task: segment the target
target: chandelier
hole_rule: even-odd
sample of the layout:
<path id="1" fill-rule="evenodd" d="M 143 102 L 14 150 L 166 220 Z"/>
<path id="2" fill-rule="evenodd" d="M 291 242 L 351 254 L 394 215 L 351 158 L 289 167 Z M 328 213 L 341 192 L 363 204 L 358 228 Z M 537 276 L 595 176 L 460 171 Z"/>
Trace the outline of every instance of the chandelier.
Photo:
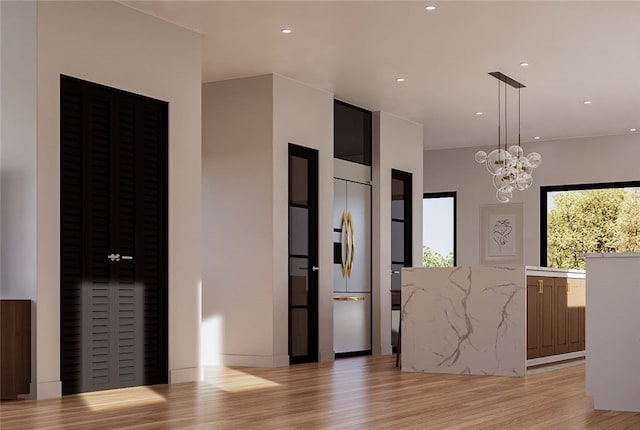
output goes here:
<path id="1" fill-rule="evenodd" d="M 505 203 L 511 201 L 514 190 L 523 191 L 530 187 L 533 182 L 533 170 L 541 164 L 542 158 L 539 153 L 533 152 L 525 156 L 521 146 L 520 127 L 520 89 L 526 86 L 499 72 L 491 72 L 490 75 L 498 79 L 498 147 L 488 154 L 484 151 L 478 151 L 475 155 L 475 159 L 478 163 L 485 164 L 487 169 L 492 176 L 492 182 L 496 189 L 496 197 L 499 202 Z M 518 142 L 508 147 L 507 106 L 507 84 L 518 90 Z M 501 117 L 501 86 L 504 82 L 504 115 L 505 119 L 504 134 L 504 146 L 502 142 Z"/>

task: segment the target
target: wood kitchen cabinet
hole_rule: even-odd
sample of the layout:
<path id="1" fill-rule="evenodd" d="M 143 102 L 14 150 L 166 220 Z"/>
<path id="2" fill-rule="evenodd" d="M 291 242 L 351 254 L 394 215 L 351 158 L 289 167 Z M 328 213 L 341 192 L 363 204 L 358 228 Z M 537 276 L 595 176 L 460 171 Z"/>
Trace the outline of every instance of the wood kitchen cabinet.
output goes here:
<path id="1" fill-rule="evenodd" d="M 554 278 L 553 281 L 554 285 L 553 290 L 554 297 L 553 297 L 555 316 L 552 321 L 555 325 L 554 330 L 555 338 L 553 354 L 563 354 L 569 352 L 568 320 L 567 285 L 567 278 Z"/>
<path id="2" fill-rule="evenodd" d="M 15 399 L 20 395 L 29 394 L 31 378 L 31 300 L 0 300 L 0 397 L 4 399 Z"/>
<path id="3" fill-rule="evenodd" d="M 569 337 L 569 352 L 581 351 L 585 350 L 585 307 L 568 307 Z"/>
<path id="4" fill-rule="evenodd" d="M 533 276 L 527 276 L 527 359 L 530 359 L 584 350 L 584 333 L 585 329 L 584 318 L 585 311 L 584 306 L 577 306 L 569 307 L 568 299 L 569 293 L 569 280 L 565 278 L 560 278 Z"/>

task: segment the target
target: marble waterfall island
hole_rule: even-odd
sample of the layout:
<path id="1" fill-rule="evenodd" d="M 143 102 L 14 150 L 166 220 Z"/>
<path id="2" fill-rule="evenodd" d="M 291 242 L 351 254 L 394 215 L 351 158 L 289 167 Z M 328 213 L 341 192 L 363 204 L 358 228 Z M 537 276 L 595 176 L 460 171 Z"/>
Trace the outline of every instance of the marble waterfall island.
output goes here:
<path id="1" fill-rule="evenodd" d="M 525 266 L 462 266 L 451 268 L 402 268 L 402 371 L 414 372 L 456 373 L 482 375 L 525 376 L 526 370 L 526 297 Z"/>

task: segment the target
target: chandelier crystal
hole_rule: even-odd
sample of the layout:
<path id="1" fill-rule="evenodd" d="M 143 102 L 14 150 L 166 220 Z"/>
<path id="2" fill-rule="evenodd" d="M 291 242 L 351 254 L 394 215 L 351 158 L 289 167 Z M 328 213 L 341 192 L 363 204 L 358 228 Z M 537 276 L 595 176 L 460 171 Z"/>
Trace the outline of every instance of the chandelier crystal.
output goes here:
<path id="1" fill-rule="evenodd" d="M 475 155 L 475 161 L 485 165 L 488 171 L 492 176 L 492 182 L 496 189 L 496 197 L 499 202 L 508 203 L 513 197 L 513 191 L 524 191 L 533 184 L 533 170 L 541 165 L 542 158 L 539 153 L 533 152 L 525 156 L 520 141 L 520 89 L 525 86 L 500 72 L 489 73 L 505 84 L 505 124 L 507 115 L 506 83 L 518 89 L 518 144 L 513 144 L 507 148 L 507 129 L 505 125 L 505 142 L 503 147 L 501 143 L 500 108 L 500 81 L 498 85 L 498 147 L 487 154 L 485 151 L 478 151 Z"/>

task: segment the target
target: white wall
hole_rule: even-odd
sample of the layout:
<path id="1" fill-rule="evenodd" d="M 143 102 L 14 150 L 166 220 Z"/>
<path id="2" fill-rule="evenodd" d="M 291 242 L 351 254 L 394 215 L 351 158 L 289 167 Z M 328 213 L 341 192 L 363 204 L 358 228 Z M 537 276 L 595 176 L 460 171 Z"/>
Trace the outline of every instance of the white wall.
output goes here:
<path id="1" fill-rule="evenodd" d="M 60 335 L 59 288 L 59 210 L 60 144 L 59 87 L 60 73 L 155 98 L 169 102 L 169 357 L 170 381 L 175 382 L 198 379 L 200 306 L 201 240 L 200 150 L 201 146 L 201 37 L 182 28 L 140 13 L 115 2 L 38 2 L 38 76 L 37 131 L 38 135 L 37 164 L 37 368 L 38 398 L 60 396 L 59 354 Z"/>
<path id="2" fill-rule="evenodd" d="M 273 188 L 274 184 L 273 157 L 273 75 L 203 84 L 202 113 L 203 133 L 202 166 L 203 226 L 202 364 L 216 364 L 274 366 L 274 360 L 274 252 Z"/>
<path id="3" fill-rule="evenodd" d="M 333 192 L 333 95 L 277 75 L 267 75 L 249 78 L 203 84 L 203 309 L 203 364 L 267 366 L 288 366 L 288 143 L 319 149 L 319 212 L 320 360 L 333 360 L 332 281 L 332 247 L 331 243 Z"/>
<path id="4" fill-rule="evenodd" d="M 525 264 L 539 266 L 540 215 L 540 186 L 629 181 L 640 180 L 640 134 L 605 137 L 596 137 L 562 141 L 554 141 L 523 145 L 526 154 L 535 151 L 543 156 L 542 165 L 534 171 L 534 186 L 523 192 L 514 192 L 513 202 L 522 202 L 525 206 Z M 475 162 L 474 156 L 478 149 L 489 150 L 493 147 L 424 151 L 424 192 L 457 191 L 457 265 L 479 265 L 479 216 L 480 204 L 498 204 L 490 175 L 484 166 Z"/>
<path id="5" fill-rule="evenodd" d="M 319 209 L 318 218 L 319 240 L 319 361 L 330 361 L 334 360 L 333 343 L 333 247 L 332 243 L 333 191 L 333 95 L 278 75 L 274 75 L 273 141 L 274 201 L 274 244 L 273 248 L 274 262 L 274 351 L 279 356 L 287 354 L 288 346 L 288 185 L 288 144 L 291 143 L 319 150 L 319 179 Z"/>
<path id="6" fill-rule="evenodd" d="M 37 10 L 35 2 L 24 2 L 2 1 L 0 5 L 0 299 L 27 299 L 35 301 L 37 293 L 36 264 L 36 154 L 37 146 L 36 121 L 37 43 L 36 38 Z M 32 305 L 32 315 L 31 355 L 36 355 L 36 320 L 35 305 Z M 31 382 L 36 380 L 36 362 L 32 359 Z"/>
<path id="7" fill-rule="evenodd" d="M 423 126 L 385 112 L 374 112 L 373 160 L 373 245 L 372 249 L 373 271 L 373 331 L 373 351 L 375 355 L 391 353 L 391 212 L 391 170 L 394 169 L 412 173 L 413 204 L 412 208 L 413 222 L 413 248 L 412 252 L 413 266 L 422 266 L 422 204 L 423 162 L 422 158 L 423 146 Z"/>
<path id="8" fill-rule="evenodd" d="M 0 218 L 0 296 L 4 299 L 36 299 L 36 71 L 36 2 L 25 2 L 3 1 L 0 5 L 0 62 L 1 66 L 0 85 Z"/>

